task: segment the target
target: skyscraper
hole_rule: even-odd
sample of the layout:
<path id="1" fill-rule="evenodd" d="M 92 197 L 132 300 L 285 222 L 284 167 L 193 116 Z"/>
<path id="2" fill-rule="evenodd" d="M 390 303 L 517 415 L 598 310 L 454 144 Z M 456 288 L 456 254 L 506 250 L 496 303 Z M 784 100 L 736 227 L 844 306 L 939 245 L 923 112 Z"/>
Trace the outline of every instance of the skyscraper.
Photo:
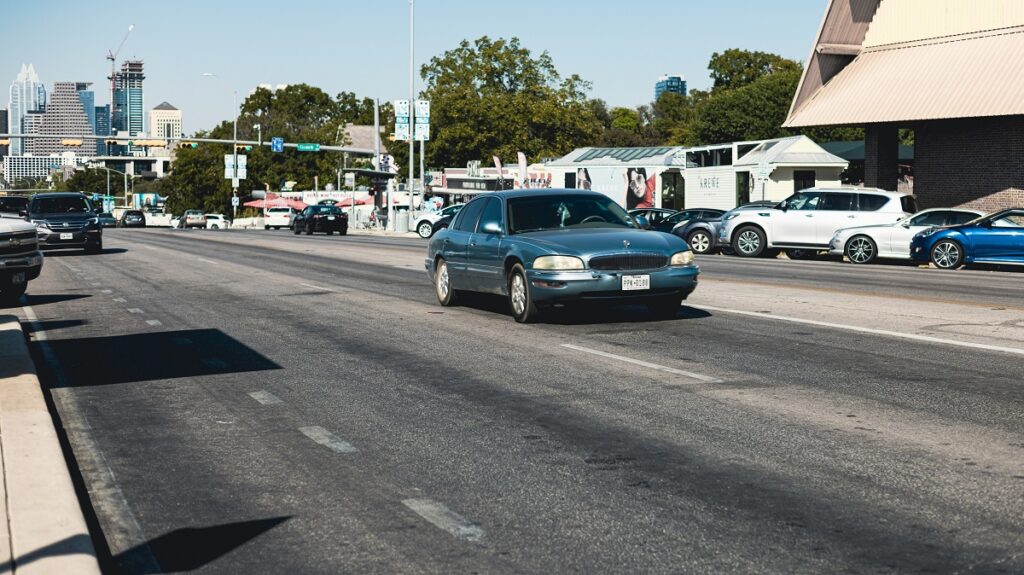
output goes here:
<path id="1" fill-rule="evenodd" d="M 25 134 L 25 117 L 30 112 L 35 112 L 43 110 L 46 104 L 46 95 L 45 88 L 41 82 L 32 65 L 22 64 L 20 71 L 10 88 L 8 111 L 9 134 Z M 12 138 L 10 149 L 12 155 L 23 155 L 25 148 L 25 141 L 20 138 Z"/>
<path id="2" fill-rule="evenodd" d="M 671 75 L 661 75 L 655 86 L 654 100 L 657 101 L 661 94 L 667 92 L 677 93 L 685 96 L 687 93 L 687 84 L 682 75 L 675 76 Z"/>
<path id="3" fill-rule="evenodd" d="M 134 136 L 144 131 L 144 116 L 143 81 L 145 77 L 143 71 L 143 60 L 128 60 L 122 63 L 121 71 L 114 75 L 114 104 L 112 128 L 116 130 L 117 136 Z"/>
<path id="4" fill-rule="evenodd" d="M 4 109 L 0 109 L 0 133 L 8 133 L 9 126 L 8 121 L 8 110 Z M 9 146 L 5 145 L 0 145 L 0 158 L 9 154 Z"/>
<path id="5" fill-rule="evenodd" d="M 100 136 L 108 136 L 111 134 L 110 123 L 110 104 L 102 106 L 95 106 L 95 135 Z M 106 144 L 101 140 L 96 140 L 96 151 L 97 155 L 106 155 Z"/>
<path id="6" fill-rule="evenodd" d="M 55 82 L 49 103 L 41 114 L 33 113 L 31 127 L 27 125 L 25 132 L 43 135 L 64 136 L 88 136 L 93 134 L 93 129 L 89 123 L 88 116 L 80 94 L 90 83 L 74 82 Z M 61 138 L 35 138 L 27 142 L 24 151 L 38 155 L 45 155 L 70 151 L 79 154 L 92 155 L 95 150 L 91 140 L 84 140 L 81 146 L 72 146 L 61 144 Z M 89 107 L 94 113 L 94 105 Z"/>

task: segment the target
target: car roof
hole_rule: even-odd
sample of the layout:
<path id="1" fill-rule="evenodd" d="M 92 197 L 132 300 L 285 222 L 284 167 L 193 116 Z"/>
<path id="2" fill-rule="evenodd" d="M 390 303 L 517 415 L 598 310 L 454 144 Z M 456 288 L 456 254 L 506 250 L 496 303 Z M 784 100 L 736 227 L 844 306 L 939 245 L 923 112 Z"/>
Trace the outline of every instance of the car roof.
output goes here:
<path id="1" fill-rule="evenodd" d="M 869 193 L 883 195 L 892 198 L 898 198 L 902 197 L 913 196 L 913 194 L 908 192 L 897 192 L 884 190 L 876 188 L 862 187 L 813 187 L 799 191 L 804 192 L 844 193 Z"/>
<path id="2" fill-rule="evenodd" d="M 559 188 L 550 189 L 546 188 L 543 189 L 525 189 L 505 190 L 482 193 L 476 197 L 487 197 L 494 196 L 509 199 L 525 197 L 538 197 L 558 195 L 574 195 L 607 198 L 607 195 L 597 192 L 579 189 Z"/>
<path id="3" fill-rule="evenodd" d="M 34 194 L 33 199 L 38 198 L 63 197 L 79 197 L 86 198 L 85 194 L 81 192 L 47 192 L 43 193 Z"/>

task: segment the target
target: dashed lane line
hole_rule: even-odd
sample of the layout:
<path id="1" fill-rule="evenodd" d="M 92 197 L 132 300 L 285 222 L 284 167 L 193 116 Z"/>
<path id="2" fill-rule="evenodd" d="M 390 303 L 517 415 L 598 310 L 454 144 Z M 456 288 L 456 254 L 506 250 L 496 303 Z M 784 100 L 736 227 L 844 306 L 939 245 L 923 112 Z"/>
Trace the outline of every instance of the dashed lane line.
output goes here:
<path id="1" fill-rule="evenodd" d="M 154 319 L 150 320 L 146 320 L 146 323 L 151 326 L 157 327 L 158 326 L 162 326 L 162 322 L 158 320 Z"/>
<path id="2" fill-rule="evenodd" d="M 315 442 L 328 448 L 338 453 L 354 453 L 358 451 L 353 445 L 337 437 L 322 427 L 316 426 L 299 427 L 299 431 Z"/>
<path id="3" fill-rule="evenodd" d="M 565 348 L 640 366 L 659 371 L 685 377 L 706 383 L 722 383 L 721 379 L 693 372 L 678 369 L 648 362 L 632 358 L 572 344 L 561 344 Z"/>
<path id="4" fill-rule="evenodd" d="M 141 309 L 137 308 L 128 308 L 125 310 L 129 313 L 134 314 L 142 314 L 143 312 Z"/>
<path id="5" fill-rule="evenodd" d="M 285 402 L 269 391 L 258 391 L 249 393 L 250 397 L 251 397 L 262 405 L 279 405 Z"/>
<path id="6" fill-rule="evenodd" d="M 406 499 L 401 502 L 411 510 L 424 519 L 435 526 L 449 533 L 457 538 L 475 542 L 480 540 L 485 533 L 481 527 L 449 509 L 445 505 L 430 499 Z"/>
<path id="7" fill-rule="evenodd" d="M 309 288 L 323 291 L 328 292 L 336 292 L 336 290 L 320 286 L 310 284 L 302 283 L 298 284 L 298 285 Z"/>

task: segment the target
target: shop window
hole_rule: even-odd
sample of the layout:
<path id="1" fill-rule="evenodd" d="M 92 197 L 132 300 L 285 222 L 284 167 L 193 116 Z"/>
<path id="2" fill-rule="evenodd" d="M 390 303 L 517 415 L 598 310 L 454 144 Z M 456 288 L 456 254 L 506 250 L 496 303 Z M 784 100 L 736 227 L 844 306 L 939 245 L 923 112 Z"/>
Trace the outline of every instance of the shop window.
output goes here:
<path id="1" fill-rule="evenodd" d="M 812 170 L 796 170 L 794 173 L 794 192 L 798 192 L 802 190 L 814 187 L 816 184 L 816 173 Z"/>

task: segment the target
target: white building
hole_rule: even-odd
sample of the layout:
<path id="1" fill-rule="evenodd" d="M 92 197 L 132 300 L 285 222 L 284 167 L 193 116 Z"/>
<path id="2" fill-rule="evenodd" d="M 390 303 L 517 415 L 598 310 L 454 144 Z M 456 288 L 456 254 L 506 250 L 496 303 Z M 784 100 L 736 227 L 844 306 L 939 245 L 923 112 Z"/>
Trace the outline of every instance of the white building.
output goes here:
<path id="1" fill-rule="evenodd" d="M 150 135 L 154 138 L 178 138 L 182 137 L 182 111 L 165 101 L 151 110 L 150 110 L 148 123 Z"/>

